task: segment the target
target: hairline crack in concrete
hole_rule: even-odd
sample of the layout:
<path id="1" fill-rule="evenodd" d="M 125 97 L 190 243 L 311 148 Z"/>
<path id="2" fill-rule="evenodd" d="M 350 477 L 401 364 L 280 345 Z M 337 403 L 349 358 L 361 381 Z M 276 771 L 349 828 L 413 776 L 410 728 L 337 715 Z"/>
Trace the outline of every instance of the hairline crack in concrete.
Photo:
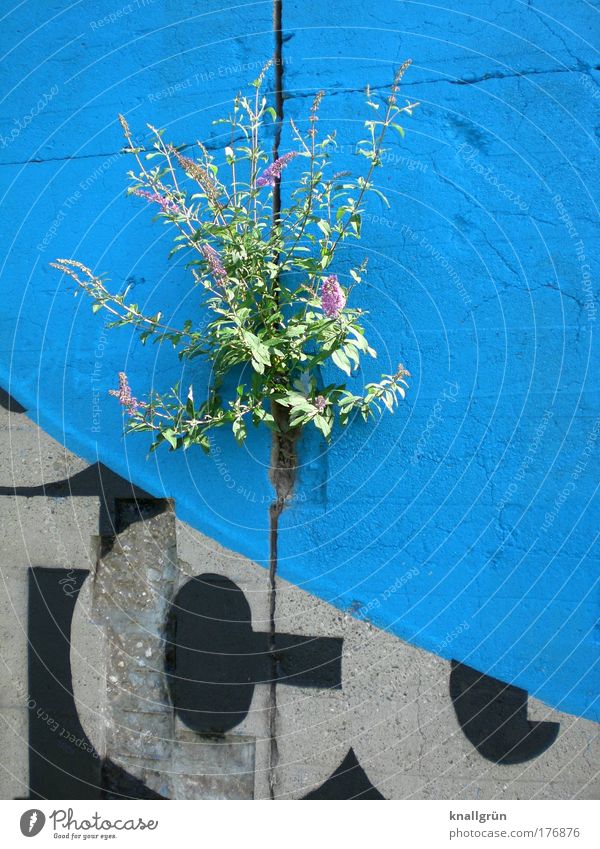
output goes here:
<path id="1" fill-rule="evenodd" d="M 269 629 L 268 648 L 271 664 L 271 672 L 269 686 L 268 713 L 269 751 L 268 760 L 268 773 L 269 795 L 271 800 L 275 799 L 276 770 L 278 759 L 277 730 L 277 696 L 278 662 L 276 651 L 276 585 L 278 550 L 278 529 L 279 517 L 284 508 L 286 500 L 293 486 L 293 472 L 286 474 L 286 469 L 281 466 L 283 441 L 279 433 L 274 432 L 272 438 L 271 463 L 270 478 L 275 490 L 275 497 L 269 508 L 269 572 L 268 583 Z M 275 106 L 277 121 L 274 137 L 272 155 L 274 161 L 278 158 L 283 122 L 283 65 L 282 0 L 273 0 L 273 7 Z M 273 192 L 272 224 L 277 227 L 281 206 L 280 180 L 276 180 Z M 277 411 L 273 408 L 274 417 Z"/>

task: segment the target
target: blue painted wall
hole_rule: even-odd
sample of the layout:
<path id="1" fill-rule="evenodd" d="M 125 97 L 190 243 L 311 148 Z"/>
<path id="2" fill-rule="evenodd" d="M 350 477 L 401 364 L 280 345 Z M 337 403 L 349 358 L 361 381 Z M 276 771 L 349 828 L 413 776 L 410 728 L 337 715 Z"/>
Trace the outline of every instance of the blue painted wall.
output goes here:
<path id="1" fill-rule="evenodd" d="M 402 143 L 394 141 L 379 179 L 391 199 L 391 211 L 372 203 L 357 256 L 369 256 L 369 279 L 352 297 L 370 312 L 369 335 L 380 355 L 361 380 L 405 362 L 413 374 L 410 398 L 396 416 L 338 434 L 328 453 L 314 436 L 302 441 L 302 468 L 296 501 L 282 519 L 280 574 L 298 585 L 425 648 L 526 688 L 532 694 L 563 710 L 598 718 L 598 472 L 597 301 L 596 223 L 598 71 L 596 11 L 582 0 L 559 4 L 455 2 L 452 8 L 414 2 L 284 2 L 285 114 L 302 123 L 315 90 L 326 89 L 319 128 L 339 130 L 339 169 L 357 166 L 351 150 L 360 133 L 364 83 L 385 87 L 403 58 L 414 58 L 403 93 L 421 103 Z M 147 121 L 165 127 L 176 142 L 201 138 L 218 148 L 226 142 L 210 124 L 273 51 L 271 2 L 222 8 L 215 2 L 101 0 L 96 4 L 30 1 L 5 14 L 0 119 L 0 189 L 3 235 L 0 381 L 47 430 L 89 460 L 98 458 L 151 491 L 176 497 L 180 516 L 232 548 L 263 562 L 267 558 L 268 439 L 257 433 L 241 451 L 223 434 L 212 457 L 158 452 L 147 462 L 144 438 L 122 440 L 120 414 L 106 393 L 125 368 L 136 391 L 206 377 L 199 365 L 182 375 L 172 350 L 142 347 L 126 329 L 105 333 L 102 320 L 46 266 L 55 256 L 75 256 L 111 276 L 116 288 L 130 279 L 141 305 L 171 304 L 174 318 L 192 313 L 195 295 L 182 269 L 165 260 L 169 238 L 143 205 L 123 196 L 128 160 L 118 154 L 122 139 L 114 116 L 121 110 L 137 130 Z M 281 148 L 292 145 L 285 129 Z"/>

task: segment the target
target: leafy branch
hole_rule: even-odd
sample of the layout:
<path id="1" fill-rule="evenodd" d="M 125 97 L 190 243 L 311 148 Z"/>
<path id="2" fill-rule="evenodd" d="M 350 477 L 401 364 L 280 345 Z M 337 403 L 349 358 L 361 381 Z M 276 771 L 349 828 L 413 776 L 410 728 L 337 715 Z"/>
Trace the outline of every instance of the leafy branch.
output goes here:
<path id="1" fill-rule="evenodd" d="M 91 298 L 93 311 L 105 310 L 112 317 L 111 326 L 133 325 L 143 341 L 170 341 L 182 361 L 202 357 L 211 363 L 211 382 L 199 403 L 192 385 L 182 396 L 179 385 L 162 394 L 151 392 L 143 401 L 133 397 L 126 375 L 121 372 L 116 395 L 127 414 L 127 432 L 151 432 L 153 449 L 166 442 L 172 450 L 198 445 L 209 452 L 211 430 L 228 426 L 239 443 L 243 443 L 250 424 L 293 433 L 313 425 L 329 440 L 336 420 L 345 427 L 355 413 L 366 420 L 385 411 L 393 412 L 406 393 L 408 372 L 403 366 L 356 394 L 345 383 L 358 371 L 363 356 L 377 356 L 364 337 L 363 311 L 347 303 L 366 272 L 366 261 L 347 272 L 352 283 L 344 288 L 337 273 L 331 273 L 340 247 L 347 238 L 359 239 L 367 194 L 374 193 L 387 204 L 386 196 L 374 185 L 374 171 L 383 165 L 384 142 L 390 129 L 404 135 L 399 116 L 411 115 L 416 103 L 397 104 L 399 85 L 409 61 L 398 70 L 388 97 L 379 101 L 367 90 L 367 105 L 376 114 L 364 123 L 366 134 L 356 145 L 357 154 L 368 161 L 365 175 L 331 171 L 338 146 L 335 132 L 319 136 L 318 123 L 323 92 L 315 97 L 304 134 L 291 122 L 292 137 L 296 147 L 271 162 L 262 143 L 265 125 L 278 117 L 261 91 L 268 65 L 253 83 L 253 96 L 236 95 L 230 115 L 218 121 L 231 127 L 231 140 L 217 160 L 200 141 L 190 149 L 166 143 L 163 131 L 150 126 L 150 147 L 137 144 L 124 116 L 118 116 L 127 142 L 125 149 L 135 160 L 128 193 L 154 206 L 157 218 L 174 230 L 170 257 L 182 252 L 194 287 L 198 287 L 202 309 L 180 327 L 172 327 L 161 311 L 152 316 L 128 300 L 129 290 L 112 294 L 104 278 L 74 259 L 60 259 L 50 264 L 71 279 Z M 290 202 L 272 221 L 272 194 L 286 168 Z M 321 385 L 321 368 L 331 365 L 344 376 L 325 386 Z M 285 410 L 285 416 L 274 415 L 274 408 Z"/>

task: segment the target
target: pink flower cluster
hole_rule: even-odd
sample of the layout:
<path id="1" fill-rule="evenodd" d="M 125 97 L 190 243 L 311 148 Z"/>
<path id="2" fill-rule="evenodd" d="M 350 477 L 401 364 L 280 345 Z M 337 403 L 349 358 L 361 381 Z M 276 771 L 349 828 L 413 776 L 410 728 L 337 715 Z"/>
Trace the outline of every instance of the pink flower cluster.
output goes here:
<path id="1" fill-rule="evenodd" d="M 200 249 L 204 258 L 205 259 L 216 282 L 222 284 L 226 281 L 228 276 L 226 270 L 223 265 L 220 255 L 211 245 L 202 245 Z"/>
<path id="2" fill-rule="evenodd" d="M 314 402 L 314 406 L 320 414 L 324 411 L 327 405 L 326 397 L 320 395 L 315 398 Z"/>
<path id="3" fill-rule="evenodd" d="M 178 206 L 171 200 L 163 196 L 157 192 L 153 192 L 142 189 L 137 189 L 132 192 L 137 196 L 145 198 L 149 202 L 157 203 L 161 207 L 162 211 L 173 214 L 178 212 Z"/>
<path id="4" fill-rule="evenodd" d="M 321 296 L 321 304 L 323 311 L 328 318 L 336 318 L 344 307 L 346 302 L 346 298 L 342 288 L 339 283 L 337 275 L 331 273 L 324 281 L 322 285 Z"/>
<path id="5" fill-rule="evenodd" d="M 276 180 L 280 178 L 283 169 L 299 153 L 293 151 L 285 154 L 277 159 L 263 171 L 261 175 L 257 179 L 256 184 L 258 188 L 261 188 L 268 185 L 274 188 Z"/>
<path id="6" fill-rule="evenodd" d="M 136 413 L 138 409 L 146 405 L 142 402 L 138 401 L 132 394 L 131 389 L 129 385 L 127 375 L 123 372 L 119 372 L 119 390 L 109 390 L 109 394 L 118 398 L 119 402 L 126 410 L 128 415 L 132 416 Z"/>

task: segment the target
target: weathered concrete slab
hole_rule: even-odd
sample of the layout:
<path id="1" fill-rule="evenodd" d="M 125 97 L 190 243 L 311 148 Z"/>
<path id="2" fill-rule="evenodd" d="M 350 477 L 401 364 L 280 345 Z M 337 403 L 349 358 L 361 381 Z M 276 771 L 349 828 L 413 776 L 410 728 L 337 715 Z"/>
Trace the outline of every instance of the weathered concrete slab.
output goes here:
<path id="1" fill-rule="evenodd" d="M 28 774 L 28 712 L 26 708 L 11 708 L 1 707 L 0 712 L 0 749 L 2 756 L 0 763 L 0 799 L 29 798 Z"/>
<path id="2" fill-rule="evenodd" d="M 372 783 L 387 798 L 566 798 L 599 796 L 600 786 L 594 762 L 600 754 L 600 727 L 595 723 L 555 711 L 533 698 L 528 699 L 528 719 L 561 723 L 557 740 L 545 751 L 522 764 L 506 765 L 491 762 L 480 755 L 460 727 L 449 692 L 450 664 L 442 659 L 400 641 L 396 637 L 339 612 L 285 582 L 279 582 L 277 630 L 292 630 L 306 635 L 322 632 L 343 638 L 342 691 L 323 691 L 278 685 L 278 745 L 277 796 L 296 799 L 318 787 L 342 761 L 351 747 Z"/>

